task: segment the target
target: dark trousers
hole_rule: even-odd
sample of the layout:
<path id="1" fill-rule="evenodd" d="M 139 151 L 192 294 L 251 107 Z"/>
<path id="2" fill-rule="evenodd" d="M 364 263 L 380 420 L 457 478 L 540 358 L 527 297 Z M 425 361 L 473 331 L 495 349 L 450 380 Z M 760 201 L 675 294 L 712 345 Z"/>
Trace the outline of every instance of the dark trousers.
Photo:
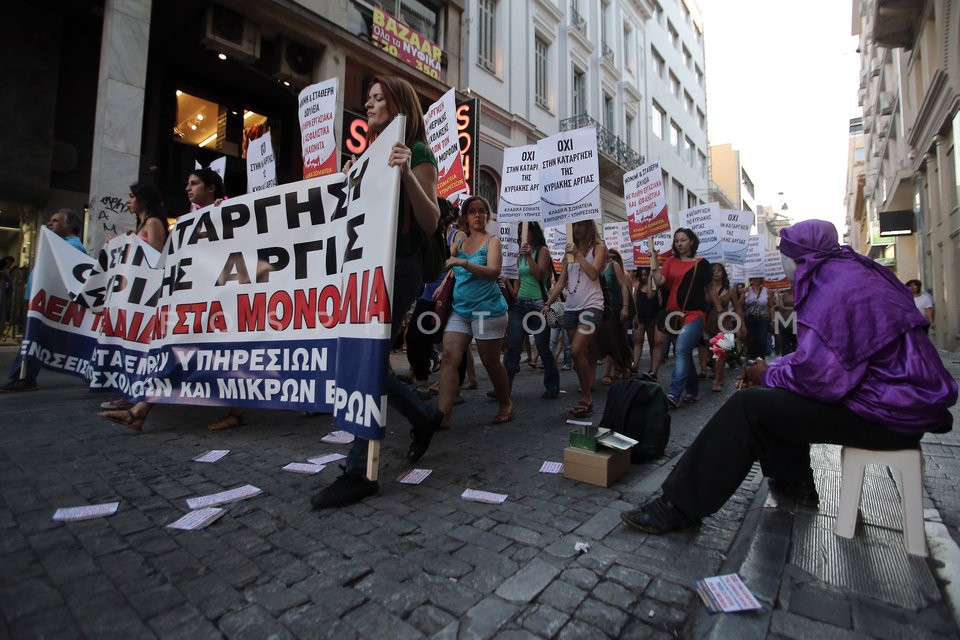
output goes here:
<path id="1" fill-rule="evenodd" d="M 700 518 L 716 512 L 737 489 L 756 460 L 760 461 L 764 475 L 788 481 L 812 481 L 808 446 L 813 443 L 837 444 L 877 450 L 889 450 L 916 447 L 921 436 L 898 433 L 861 417 L 841 405 L 823 403 L 783 389 L 749 388 L 736 393 L 714 414 L 682 456 L 662 487 L 664 496 L 691 518 Z"/>
<path id="2" fill-rule="evenodd" d="M 435 302 L 417 298 L 406 332 L 406 352 L 409 365 L 417 380 L 425 380 L 429 378 L 431 366 L 431 357 L 435 340 L 439 337 L 441 331 L 437 325 L 435 314 L 429 313 L 434 311 Z"/>

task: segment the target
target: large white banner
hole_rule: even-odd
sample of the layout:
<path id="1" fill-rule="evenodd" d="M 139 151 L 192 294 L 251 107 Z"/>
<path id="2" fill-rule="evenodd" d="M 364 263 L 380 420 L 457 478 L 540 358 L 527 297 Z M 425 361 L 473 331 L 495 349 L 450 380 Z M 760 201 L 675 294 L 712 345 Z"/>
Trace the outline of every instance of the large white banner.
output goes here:
<path id="1" fill-rule="evenodd" d="M 45 227 L 40 227 L 36 264 L 33 270 L 24 339 L 20 347 L 25 356 L 35 359 L 45 368 L 81 377 L 85 377 L 96 342 L 98 319 L 93 312 L 74 300 L 94 266 L 95 260 L 69 244 L 62 238 Z"/>
<path id="2" fill-rule="evenodd" d="M 501 222 L 512 221 L 540 221 L 539 166 L 536 155 L 537 144 L 518 147 L 508 147 L 503 150 L 503 164 L 501 174 L 501 186 L 498 210 L 498 218 Z"/>
<path id="3" fill-rule="evenodd" d="M 271 134 L 269 130 L 260 137 L 248 143 L 246 160 L 247 192 L 252 193 L 264 190 L 277 185 L 276 172 L 276 163 L 271 140 Z"/>
<path id="4" fill-rule="evenodd" d="M 301 91 L 298 97 L 299 118 L 301 134 L 301 150 L 303 162 L 303 178 L 307 179 L 337 172 L 338 151 L 335 139 L 334 127 L 337 99 L 338 79 L 335 77 L 309 86 Z"/>
<path id="5" fill-rule="evenodd" d="M 538 141 L 536 157 L 540 166 L 539 197 L 541 201 L 542 224 L 545 228 L 585 220 L 601 219 L 599 175 L 596 128 L 588 127 L 553 135 Z"/>
<path id="6" fill-rule="evenodd" d="M 401 171 L 386 165 L 393 142 L 403 139 L 404 118 L 397 118 L 355 163 L 348 176 L 335 174 L 239 196 L 179 218 L 155 270 L 150 268 L 149 255 L 137 238 L 120 238 L 106 247 L 95 267 L 91 263 L 58 265 L 60 310 L 68 307 L 66 278 L 91 282 L 77 297 L 77 309 L 69 314 L 79 322 L 95 308 L 102 308 L 102 327 L 93 323 L 61 353 L 87 362 L 96 347 L 96 367 L 82 367 L 96 388 L 116 389 L 135 399 L 174 403 L 332 411 L 336 425 L 366 439 L 382 439 L 386 416 L 385 374 L 389 352 L 395 236 L 382 230 L 395 228 Z M 34 300 L 40 316 L 48 315 L 46 296 Z M 38 295 L 48 283 L 45 275 L 38 279 Z M 42 342 L 39 351 L 57 346 L 56 342 Z M 32 324 L 46 326 L 44 319 L 35 317 Z M 137 313 L 152 306 L 152 315 Z M 100 333 L 100 344 L 91 342 Z"/>
<path id="7" fill-rule="evenodd" d="M 719 215 L 719 204 L 714 202 L 680 211 L 680 226 L 692 229 L 697 235 L 699 239 L 699 246 L 697 250 L 697 255 L 711 262 L 723 262 L 724 258 Z"/>
<path id="8" fill-rule="evenodd" d="M 754 223 L 754 213 L 747 211 L 720 210 L 720 216 L 723 254 L 725 263 L 729 265 L 744 265 L 746 261 L 747 244 L 751 228 Z"/>

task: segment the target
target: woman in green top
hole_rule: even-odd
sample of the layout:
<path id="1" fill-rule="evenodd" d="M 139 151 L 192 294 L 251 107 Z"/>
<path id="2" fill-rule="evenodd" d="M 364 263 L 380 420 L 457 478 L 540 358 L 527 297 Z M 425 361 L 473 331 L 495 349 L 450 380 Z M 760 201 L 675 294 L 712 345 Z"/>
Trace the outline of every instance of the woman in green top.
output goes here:
<path id="1" fill-rule="evenodd" d="M 519 283 L 516 302 L 510 312 L 507 336 L 507 349 L 504 362 L 511 387 L 517 370 L 524 337 L 532 332 L 544 369 L 544 391 L 541 397 L 551 399 L 559 395 L 559 371 L 553 354 L 549 347 L 549 329 L 541 310 L 552 283 L 552 261 L 540 225 L 535 222 L 527 222 L 527 238 L 527 242 L 520 246 L 518 263 Z"/>
<path id="2" fill-rule="evenodd" d="M 401 168 L 401 184 L 396 239 L 395 269 L 392 302 L 392 342 L 402 329 L 402 319 L 423 288 L 423 279 L 419 256 L 420 245 L 425 235 L 435 232 L 440 216 L 436 189 L 438 174 L 436 161 L 427 143 L 422 110 L 417 94 L 408 82 L 397 77 L 377 76 L 372 79 L 365 104 L 368 128 L 367 141 L 371 142 L 399 115 L 406 115 L 404 142 L 394 143 L 388 161 L 388 166 Z M 357 437 L 348 455 L 344 473 L 331 484 L 312 497 L 311 504 L 317 509 L 346 506 L 378 492 L 378 483 L 365 478 L 368 441 Z M 421 401 L 414 392 L 391 373 L 386 378 L 389 402 L 412 424 L 411 436 L 413 440 L 407 458 L 414 461 L 424 454 L 443 414 Z M 343 172 L 348 174 L 353 161 L 344 164 Z"/>

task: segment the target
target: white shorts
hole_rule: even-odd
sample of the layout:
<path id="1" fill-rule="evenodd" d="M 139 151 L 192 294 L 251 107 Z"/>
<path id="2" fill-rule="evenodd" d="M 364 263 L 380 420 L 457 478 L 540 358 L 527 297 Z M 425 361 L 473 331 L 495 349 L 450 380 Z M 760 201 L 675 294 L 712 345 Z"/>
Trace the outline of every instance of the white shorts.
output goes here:
<path id="1" fill-rule="evenodd" d="M 443 331 L 461 333 L 473 336 L 477 341 L 503 339 L 508 323 L 508 314 L 496 317 L 485 316 L 471 320 L 452 311 Z"/>

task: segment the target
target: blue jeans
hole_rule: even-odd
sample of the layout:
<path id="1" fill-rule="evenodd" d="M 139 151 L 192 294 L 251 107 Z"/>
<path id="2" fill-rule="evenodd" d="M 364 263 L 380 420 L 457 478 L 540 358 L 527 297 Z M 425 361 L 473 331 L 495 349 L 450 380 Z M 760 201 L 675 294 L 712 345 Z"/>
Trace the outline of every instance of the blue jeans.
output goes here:
<path id="1" fill-rule="evenodd" d="M 548 331 L 545 318 L 539 313 L 543 306 L 543 300 L 518 300 L 509 314 L 509 321 L 507 333 L 507 349 L 504 360 L 511 388 L 519 362 L 523 341 L 526 331 L 523 325 L 524 317 L 531 314 L 526 324 L 531 331 L 541 329 L 533 334 L 539 355 L 544 368 L 544 385 L 547 392 L 555 393 L 559 391 L 559 372 L 550 343 Z"/>
<path id="2" fill-rule="evenodd" d="M 684 388 L 689 395 L 696 396 L 698 392 L 699 379 L 694 365 L 693 352 L 702 337 L 704 322 L 703 318 L 698 318 L 686 324 L 676 338 L 675 353 L 675 363 L 669 387 L 668 394 L 680 400 Z"/>
<path id="3" fill-rule="evenodd" d="M 558 341 L 565 332 L 561 327 L 550 327 L 550 333 L 549 350 L 552 355 L 555 351 L 556 347 Z M 572 366 L 572 361 L 569 340 L 566 335 L 563 335 L 563 366 Z"/>

